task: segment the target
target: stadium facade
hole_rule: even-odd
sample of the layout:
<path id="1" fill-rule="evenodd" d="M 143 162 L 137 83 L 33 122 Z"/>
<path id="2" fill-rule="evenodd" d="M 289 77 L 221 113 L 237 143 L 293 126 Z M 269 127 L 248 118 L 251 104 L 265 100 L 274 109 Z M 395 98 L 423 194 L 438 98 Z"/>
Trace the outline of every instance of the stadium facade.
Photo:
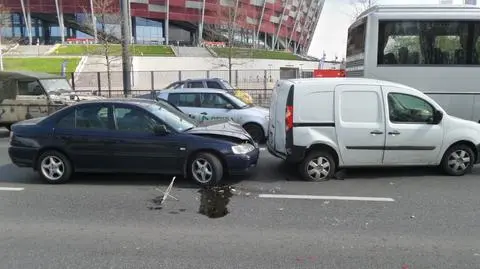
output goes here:
<path id="1" fill-rule="evenodd" d="M 234 42 L 240 45 L 282 49 L 288 49 L 300 53 L 308 51 L 325 0 L 133 0 L 129 0 L 131 19 L 130 27 L 134 42 L 142 44 L 163 43 L 196 45 L 203 41 L 226 41 L 233 36 Z M 42 44 L 51 44 L 65 41 L 69 38 L 92 38 L 95 33 L 106 32 L 106 28 L 102 28 L 102 24 L 110 27 L 113 36 L 120 37 L 119 14 L 119 0 L 0 0 L 2 6 L 2 34 L 5 38 L 20 39 L 24 42 L 34 44 L 38 41 Z M 94 26 L 92 13 L 96 21 L 97 29 L 88 26 Z M 236 30 L 228 32 L 232 28 Z"/>

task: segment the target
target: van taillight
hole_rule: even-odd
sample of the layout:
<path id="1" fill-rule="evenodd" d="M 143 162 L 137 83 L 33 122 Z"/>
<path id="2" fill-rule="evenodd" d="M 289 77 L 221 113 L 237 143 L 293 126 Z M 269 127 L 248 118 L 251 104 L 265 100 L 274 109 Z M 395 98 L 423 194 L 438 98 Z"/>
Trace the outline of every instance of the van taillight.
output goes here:
<path id="1" fill-rule="evenodd" d="M 286 131 L 287 131 L 293 128 L 293 106 L 287 106 L 286 108 L 285 125 Z"/>

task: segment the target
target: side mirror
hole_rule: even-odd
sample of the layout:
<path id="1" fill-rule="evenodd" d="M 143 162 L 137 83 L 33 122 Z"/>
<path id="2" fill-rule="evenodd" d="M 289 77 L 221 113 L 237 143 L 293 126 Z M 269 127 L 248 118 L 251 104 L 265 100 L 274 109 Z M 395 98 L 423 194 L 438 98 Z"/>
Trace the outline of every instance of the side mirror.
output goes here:
<path id="1" fill-rule="evenodd" d="M 234 108 L 231 104 L 226 104 L 225 107 L 226 109 L 230 110 Z"/>
<path id="2" fill-rule="evenodd" d="M 166 126 L 164 125 L 156 125 L 153 130 L 156 135 L 163 136 L 168 134 L 169 133 L 170 133 Z"/>
<path id="3" fill-rule="evenodd" d="M 433 114 L 433 119 L 432 124 L 438 124 L 442 121 L 443 117 L 443 113 L 441 111 L 435 110 Z"/>

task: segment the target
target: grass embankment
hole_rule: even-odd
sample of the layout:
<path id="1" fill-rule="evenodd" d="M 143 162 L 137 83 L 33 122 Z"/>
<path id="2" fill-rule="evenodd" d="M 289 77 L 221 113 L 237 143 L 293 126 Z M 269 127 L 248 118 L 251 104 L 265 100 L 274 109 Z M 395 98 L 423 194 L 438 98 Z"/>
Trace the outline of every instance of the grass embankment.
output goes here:
<path id="1" fill-rule="evenodd" d="M 51 57 L 24 57 L 26 58 L 18 57 L 12 57 L 10 58 L 6 57 L 3 59 L 4 67 L 4 71 L 27 71 L 49 73 L 61 73 L 62 64 L 64 60 L 67 60 L 66 72 L 74 72 L 78 65 L 81 59 L 80 57 L 67 57 L 63 58 Z"/>
<path id="2" fill-rule="evenodd" d="M 306 60 L 293 54 L 289 52 L 281 51 L 276 51 L 256 49 L 240 48 L 232 48 L 232 58 L 245 58 L 266 59 L 289 60 Z M 216 53 L 218 57 L 228 58 L 229 52 L 229 48 L 224 48 L 212 47 L 211 49 Z"/>
<path id="3" fill-rule="evenodd" d="M 64 45 L 60 46 L 54 51 L 52 55 L 105 55 L 105 46 L 100 44 L 93 45 Z M 155 56 L 174 57 L 175 55 L 171 48 L 168 46 L 139 45 L 138 45 L 130 45 L 129 49 L 132 56 Z M 114 56 L 121 56 L 121 45 L 117 44 L 108 44 L 109 55 Z"/>

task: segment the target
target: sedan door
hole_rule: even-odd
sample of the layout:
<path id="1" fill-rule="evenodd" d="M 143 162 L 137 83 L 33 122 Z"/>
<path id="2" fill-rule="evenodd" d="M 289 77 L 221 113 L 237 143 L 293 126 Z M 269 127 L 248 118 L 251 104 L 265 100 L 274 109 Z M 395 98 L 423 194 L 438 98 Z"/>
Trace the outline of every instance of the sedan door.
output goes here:
<path id="1" fill-rule="evenodd" d="M 198 120 L 200 120 L 202 116 L 201 101 L 201 94 L 194 92 L 170 92 L 168 95 L 168 101 L 182 110 L 186 114 L 191 118 Z"/>
<path id="2" fill-rule="evenodd" d="M 122 104 L 116 104 L 113 109 L 116 130 L 112 133 L 116 143 L 112 144 L 113 152 L 113 160 L 116 166 L 123 171 L 128 172 L 148 172 L 175 173 L 182 172 L 184 160 L 186 157 L 186 140 L 183 134 L 177 134 L 173 129 L 171 133 L 161 136 L 154 133 L 154 127 L 164 123 L 147 111 L 134 105 Z"/>
<path id="3" fill-rule="evenodd" d="M 217 93 L 202 93 L 201 98 L 200 121 L 225 120 L 231 119 L 235 121 L 235 108 L 231 102 L 221 94 Z"/>
<path id="4" fill-rule="evenodd" d="M 113 121 L 111 115 L 111 107 L 107 104 L 90 104 L 79 106 L 63 116 L 56 124 L 54 132 L 54 144 L 65 150 L 67 155 L 71 158 L 76 171 L 110 171 L 116 169 L 111 158 L 112 157 L 111 146 L 114 141 L 111 136 L 113 127 Z"/>

